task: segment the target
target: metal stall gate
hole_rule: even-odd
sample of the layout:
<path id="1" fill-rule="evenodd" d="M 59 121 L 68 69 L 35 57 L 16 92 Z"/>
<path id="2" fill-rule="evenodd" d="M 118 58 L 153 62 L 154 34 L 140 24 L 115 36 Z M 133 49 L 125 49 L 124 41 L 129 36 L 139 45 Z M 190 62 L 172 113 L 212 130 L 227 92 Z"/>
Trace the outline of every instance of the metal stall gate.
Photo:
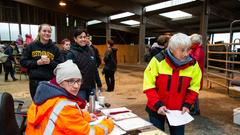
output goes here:
<path id="1" fill-rule="evenodd" d="M 228 96 L 232 96 L 230 92 L 232 90 L 239 91 L 240 93 L 240 86 L 232 86 L 232 81 L 236 81 L 236 77 L 239 76 L 239 85 L 240 83 L 240 43 L 230 43 L 226 44 L 208 44 L 207 47 L 207 87 L 210 88 L 212 87 L 212 84 L 216 84 L 222 86 L 227 89 Z"/>

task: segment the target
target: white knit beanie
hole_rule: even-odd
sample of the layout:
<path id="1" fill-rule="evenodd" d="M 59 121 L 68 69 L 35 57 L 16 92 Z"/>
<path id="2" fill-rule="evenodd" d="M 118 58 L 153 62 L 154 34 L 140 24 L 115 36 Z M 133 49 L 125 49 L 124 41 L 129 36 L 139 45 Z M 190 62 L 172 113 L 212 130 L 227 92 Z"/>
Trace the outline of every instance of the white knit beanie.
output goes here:
<path id="1" fill-rule="evenodd" d="M 74 64 L 72 60 L 68 60 L 63 63 L 58 64 L 56 68 L 54 69 L 54 73 L 56 76 L 56 80 L 58 84 L 59 84 L 65 80 L 67 80 L 73 78 L 77 78 L 82 79 L 82 76 L 80 71 L 77 65 L 75 63 Z"/>

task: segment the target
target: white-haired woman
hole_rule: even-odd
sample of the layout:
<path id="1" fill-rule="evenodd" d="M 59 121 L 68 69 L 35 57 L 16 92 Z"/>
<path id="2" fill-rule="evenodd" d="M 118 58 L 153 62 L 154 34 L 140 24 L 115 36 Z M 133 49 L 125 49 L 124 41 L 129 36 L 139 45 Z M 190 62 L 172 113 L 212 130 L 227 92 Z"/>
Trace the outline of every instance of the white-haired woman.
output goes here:
<path id="1" fill-rule="evenodd" d="M 79 97 L 77 95 L 82 83 L 82 76 L 76 64 L 73 63 L 72 60 L 67 60 L 66 62 L 59 64 L 54 70 L 54 74 L 56 75 L 56 79 L 57 85 L 55 85 L 45 81 L 41 82 L 38 87 L 33 102 L 28 111 L 27 126 L 26 131 L 26 135 L 40 135 L 44 134 L 53 135 L 86 135 L 90 134 L 99 135 L 105 135 L 111 132 L 114 125 L 111 119 L 106 119 L 102 120 L 99 124 L 90 127 L 89 123 L 91 120 L 89 113 L 82 110 L 85 104 L 85 102 Z"/>
<path id="2" fill-rule="evenodd" d="M 204 49 L 202 45 L 202 36 L 198 34 L 192 34 L 190 37 L 190 38 L 192 42 L 191 50 L 190 54 L 198 63 L 202 72 L 202 77 L 200 89 L 202 89 L 203 84 L 203 80 L 204 66 L 204 60 L 205 56 L 204 53 Z M 194 106 L 193 111 L 194 112 L 190 112 L 194 115 L 200 115 L 199 102 L 199 100 L 197 96 Z"/>
<path id="3" fill-rule="evenodd" d="M 183 112 L 181 113 L 189 112 L 189 109 L 194 102 L 198 94 L 200 86 L 201 76 L 201 71 L 197 62 L 193 58 L 189 56 L 191 45 L 191 39 L 185 34 L 179 33 L 172 36 L 169 41 L 168 48 L 163 52 L 153 57 L 144 72 L 144 77 L 143 90 L 146 95 L 148 100 L 146 110 L 149 114 L 150 122 L 163 131 L 166 117 L 165 116 L 168 110 L 179 110 Z M 170 126 L 170 135 L 184 135 L 184 125 L 178 126 Z"/>

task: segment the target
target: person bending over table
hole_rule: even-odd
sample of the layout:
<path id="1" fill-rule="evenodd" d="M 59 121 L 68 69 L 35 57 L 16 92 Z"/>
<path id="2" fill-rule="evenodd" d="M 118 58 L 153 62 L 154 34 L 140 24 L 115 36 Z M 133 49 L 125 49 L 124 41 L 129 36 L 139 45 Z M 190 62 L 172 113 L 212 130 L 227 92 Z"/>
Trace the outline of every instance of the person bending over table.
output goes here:
<path id="1" fill-rule="evenodd" d="M 164 131 L 165 116 L 168 110 L 179 110 L 183 112 L 181 113 L 189 112 L 189 109 L 194 102 L 199 92 L 201 79 L 202 75 L 199 65 L 196 60 L 189 55 L 190 52 L 191 42 L 190 38 L 186 35 L 181 33 L 179 33 L 172 36 L 169 41 L 168 47 L 166 50 L 159 53 L 153 57 L 144 72 L 144 76 L 143 89 L 147 97 L 147 105 L 146 110 L 149 114 L 150 122 L 155 126 Z M 184 135 L 184 125 L 180 126 L 169 126 L 171 135 Z"/>

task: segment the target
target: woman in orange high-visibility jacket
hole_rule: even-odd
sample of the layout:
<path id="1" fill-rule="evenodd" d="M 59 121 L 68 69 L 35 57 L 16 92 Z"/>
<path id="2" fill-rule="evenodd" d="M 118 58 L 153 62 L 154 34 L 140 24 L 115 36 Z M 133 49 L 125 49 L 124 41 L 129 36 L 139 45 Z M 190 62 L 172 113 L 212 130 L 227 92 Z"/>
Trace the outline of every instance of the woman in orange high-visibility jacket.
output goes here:
<path id="1" fill-rule="evenodd" d="M 26 135 L 88 135 L 105 135 L 111 132 L 114 126 L 112 120 L 108 119 L 102 120 L 99 124 L 92 126 L 88 125 L 92 118 L 88 112 L 84 112 L 81 108 L 83 108 L 85 103 L 81 98 L 76 96 L 81 86 L 82 76 L 76 64 L 73 63 L 72 60 L 68 60 L 65 62 L 60 64 L 55 68 L 54 73 L 56 76 L 56 82 L 60 85 L 55 85 L 48 82 L 41 82 L 37 89 L 37 91 L 32 104 L 28 110 L 27 119 Z"/>
<path id="2" fill-rule="evenodd" d="M 144 92 L 147 97 L 147 104 L 146 111 L 148 112 L 151 123 L 162 130 L 164 130 L 165 116 L 168 110 L 178 110 L 183 112 L 181 113 L 189 112 L 189 108 L 194 102 L 197 96 L 199 91 L 202 74 L 199 66 L 195 59 L 189 56 L 191 44 L 191 40 L 186 34 L 179 33 L 172 36 L 169 41 L 168 48 L 153 57 L 144 72 L 144 81 L 143 86 Z M 169 126 L 170 132 L 171 135 L 184 135 L 184 125 L 178 126 Z"/>

